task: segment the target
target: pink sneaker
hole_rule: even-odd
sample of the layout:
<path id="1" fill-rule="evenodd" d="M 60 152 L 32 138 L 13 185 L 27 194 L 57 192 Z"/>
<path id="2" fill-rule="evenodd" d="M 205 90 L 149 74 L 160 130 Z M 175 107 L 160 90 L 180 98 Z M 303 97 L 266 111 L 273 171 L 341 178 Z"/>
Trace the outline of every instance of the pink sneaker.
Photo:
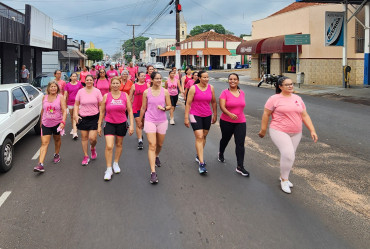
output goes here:
<path id="1" fill-rule="evenodd" d="M 91 149 L 91 159 L 94 160 L 97 158 L 96 148 L 92 148 L 94 149 Z"/>
<path id="2" fill-rule="evenodd" d="M 40 162 L 35 168 L 34 166 L 34 172 L 38 172 L 43 173 L 45 171 L 43 166 Z"/>
<path id="3" fill-rule="evenodd" d="M 84 156 L 82 163 L 83 166 L 89 165 L 88 164 L 90 160 L 88 156 Z"/>

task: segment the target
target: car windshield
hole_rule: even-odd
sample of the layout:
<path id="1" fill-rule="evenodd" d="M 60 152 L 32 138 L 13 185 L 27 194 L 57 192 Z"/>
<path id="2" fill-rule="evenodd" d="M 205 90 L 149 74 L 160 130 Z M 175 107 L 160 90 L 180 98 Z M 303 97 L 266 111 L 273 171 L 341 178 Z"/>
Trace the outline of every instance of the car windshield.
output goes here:
<path id="1" fill-rule="evenodd" d="M 0 91 L 0 114 L 4 114 L 8 112 L 8 101 L 9 103 L 8 96 L 8 92 L 6 91 Z"/>

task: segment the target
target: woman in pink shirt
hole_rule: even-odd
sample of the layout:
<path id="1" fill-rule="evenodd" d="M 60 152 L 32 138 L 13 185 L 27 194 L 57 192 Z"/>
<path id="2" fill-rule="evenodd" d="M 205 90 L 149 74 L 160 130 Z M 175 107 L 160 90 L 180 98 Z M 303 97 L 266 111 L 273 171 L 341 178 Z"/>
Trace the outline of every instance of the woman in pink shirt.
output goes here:
<path id="1" fill-rule="evenodd" d="M 143 100 L 139 120 L 139 127 L 143 128 L 147 135 L 148 142 L 149 146 L 148 152 L 148 156 L 150 167 L 151 172 L 150 183 L 154 184 L 158 182 L 158 180 L 156 172 L 155 167 L 160 167 L 161 163 L 159 159 L 159 154 L 162 148 L 168 126 L 168 122 L 167 117 L 165 111 L 169 110 L 171 106 L 170 96 L 167 90 L 162 87 L 162 79 L 161 74 L 154 72 L 151 75 L 151 77 L 153 84 L 150 88 L 144 91 Z M 145 114 L 145 121 L 143 126 L 143 122 L 144 112 Z"/>
<path id="2" fill-rule="evenodd" d="M 97 80 L 95 81 L 94 86 L 95 87 L 100 90 L 100 91 L 103 97 L 107 92 L 108 94 L 110 87 L 110 82 L 107 77 L 106 73 L 104 69 L 100 69 L 99 72 L 99 76 Z"/>
<path id="3" fill-rule="evenodd" d="M 59 155 L 61 144 L 61 138 L 60 131 L 64 130 L 66 117 L 67 115 L 65 102 L 63 97 L 60 93 L 59 87 L 56 81 L 51 81 L 48 85 L 46 90 L 47 94 L 43 97 L 42 104 L 42 108 L 40 116 L 41 122 L 41 144 L 39 160 L 38 165 L 34 169 L 35 172 L 45 172 L 43 163 L 46 156 L 51 137 L 53 135 L 55 146 L 54 163 L 60 163 L 60 155 Z"/>
<path id="4" fill-rule="evenodd" d="M 54 72 L 55 80 L 58 84 L 60 89 L 60 93 L 63 95 L 64 95 L 64 91 L 65 89 L 66 83 L 65 81 L 61 79 L 61 76 L 62 74 L 60 70 L 55 70 Z"/>
<path id="5" fill-rule="evenodd" d="M 70 82 L 66 85 L 65 90 L 64 96 L 67 104 L 67 107 L 69 111 L 72 124 L 72 129 L 70 133 L 71 135 L 72 133 L 72 137 L 75 141 L 78 138 L 76 122 L 74 120 L 73 116 L 73 112 L 75 101 L 76 96 L 78 92 L 84 86 L 78 81 L 77 80 L 77 74 L 73 72 L 70 78 Z"/>
<path id="6" fill-rule="evenodd" d="M 135 81 L 138 76 L 137 68 L 133 66 L 133 62 L 130 62 L 128 67 L 126 69 L 129 73 L 129 77 L 130 75 L 129 80 L 131 80 L 133 82 Z"/>
<path id="7" fill-rule="evenodd" d="M 96 80 L 98 76 L 98 73 L 99 69 L 96 69 L 95 65 L 92 65 L 92 67 L 89 72 L 90 72 L 90 73 L 93 77 L 94 80 Z"/>
<path id="8" fill-rule="evenodd" d="M 145 82 L 150 85 L 151 85 L 151 76 L 150 76 L 154 71 L 154 67 L 150 65 L 148 67 L 147 65 L 147 70 L 145 78 Z"/>
<path id="9" fill-rule="evenodd" d="M 106 162 L 107 166 L 107 170 L 105 171 L 104 180 L 109 181 L 114 173 L 120 173 L 121 171 L 118 163 L 122 152 L 122 147 L 123 139 L 127 132 L 127 112 L 130 116 L 129 136 L 130 136 L 134 133 L 133 124 L 133 116 L 131 102 L 127 94 L 120 91 L 121 82 L 120 77 L 114 77 L 111 81 L 111 91 L 104 95 L 100 110 L 100 115 L 98 125 L 98 133 L 101 137 L 103 120 L 105 119 L 104 133 L 106 142 L 105 153 Z M 116 148 L 112 170 L 112 160 L 114 144 L 116 144 Z"/>
<path id="10" fill-rule="evenodd" d="M 108 78 L 109 82 L 111 79 L 112 78 L 118 76 L 119 76 L 117 71 L 115 70 L 113 65 L 110 65 L 110 70 L 107 71 L 106 74 Z"/>
<path id="11" fill-rule="evenodd" d="M 280 175 L 281 189 L 286 193 L 291 193 L 291 189 L 293 185 L 289 180 L 289 175 L 295 160 L 295 153 L 302 136 L 302 121 L 308 129 L 314 142 L 317 142 L 318 138 L 313 124 L 310 117 L 307 112 L 303 100 L 297 95 L 293 94 L 293 81 L 287 77 L 280 77 L 276 86 L 276 94 L 270 97 L 265 104 L 264 112 L 262 117 L 261 128 L 258 135 L 262 138 L 265 136 L 270 116 L 272 116 L 269 131 L 271 139 L 278 148 L 280 152 Z"/>
<path id="12" fill-rule="evenodd" d="M 97 134 L 98 124 L 100 109 L 99 109 L 103 98 L 100 91 L 97 88 L 93 87 L 93 77 L 89 74 L 86 78 L 86 86 L 78 91 L 75 101 L 74 110 L 74 119 L 77 123 L 77 127 L 81 132 L 81 139 L 84 156 L 82 163 L 83 166 L 85 166 L 89 163 L 90 159 L 88 155 L 88 144 L 90 140 L 91 156 L 92 161 L 97 158 L 96 148 L 95 147 L 97 143 Z"/>
<path id="13" fill-rule="evenodd" d="M 216 100 L 213 86 L 209 85 L 209 77 L 207 71 L 201 71 L 198 73 L 199 77 L 195 84 L 190 89 L 188 94 L 188 98 L 186 103 L 185 112 L 184 122 L 185 126 L 189 128 L 191 123 L 194 132 L 195 138 L 195 145 L 197 153 L 195 160 L 199 163 L 199 173 L 202 174 L 207 173 L 206 165 L 203 157 L 203 153 L 206 142 L 206 136 L 207 136 L 212 123 L 213 125 L 217 120 L 217 104 Z M 213 106 L 211 111 L 210 103 Z"/>
<path id="14" fill-rule="evenodd" d="M 246 134 L 246 119 L 244 114 L 245 102 L 245 95 L 243 91 L 238 87 L 239 83 L 239 77 L 236 73 L 231 73 L 228 78 L 229 88 L 223 91 L 220 96 L 219 101 L 220 108 L 222 112 L 220 119 L 220 125 L 222 136 L 219 146 L 218 161 L 225 163 L 224 152 L 232 136 L 234 135 L 235 145 L 236 146 L 235 150 L 237 159 L 237 163 L 236 172 L 244 176 L 249 176 L 249 172 L 244 168 L 244 162 L 245 148 L 244 146 Z"/>
<path id="15" fill-rule="evenodd" d="M 178 99 L 178 94 L 179 96 L 178 89 L 180 89 L 181 93 L 183 93 L 182 86 L 181 88 L 180 81 L 174 78 L 175 74 L 173 71 L 170 71 L 168 80 L 165 83 L 165 87 L 168 91 L 170 95 L 171 104 L 170 115 L 170 124 L 173 125 L 175 124 L 174 117 L 174 112 Z"/>
<path id="16" fill-rule="evenodd" d="M 198 72 L 194 71 L 196 72 L 193 72 L 192 77 L 192 79 L 188 80 L 184 87 L 184 91 L 185 105 L 186 103 L 188 92 L 191 86 L 193 86 L 195 81 L 198 79 Z"/>
<path id="17" fill-rule="evenodd" d="M 134 119 L 135 117 L 136 127 L 136 132 L 138 140 L 138 150 L 142 150 L 143 148 L 142 132 L 142 128 L 140 128 L 139 124 L 140 118 L 139 120 L 141 107 L 142 106 L 143 96 L 144 91 L 150 87 L 150 83 L 146 83 L 145 80 L 145 76 L 146 76 L 143 72 L 139 72 L 139 76 L 137 84 L 133 84 L 130 90 L 130 99 L 132 103 L 133 113 Z"/>
<path id="18" fill-rule="evenodd" d="M 87 67 L 85 65 L 83 68 L 83 71 L 80 72 L 80 82 L 81 82 L 84 87 L 85 85 L 85 80 L 87 75 L 90 75 L 90 72 L 89 72 Z"/>
<path id="19" fill-rule="evenodd" d="M 192 73 L 190 68 L 188 66 L 185 70 L 185 74 L 186 75 L 182 76 L 181 81 L 181 85 L 184 89 L 188 81 L 192 79 Z"/>

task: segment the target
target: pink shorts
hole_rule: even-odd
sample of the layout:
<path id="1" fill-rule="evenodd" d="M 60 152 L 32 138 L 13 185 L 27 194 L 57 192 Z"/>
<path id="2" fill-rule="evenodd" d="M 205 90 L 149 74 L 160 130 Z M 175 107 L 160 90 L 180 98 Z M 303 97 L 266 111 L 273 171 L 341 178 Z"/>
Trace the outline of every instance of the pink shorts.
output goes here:
<path id="1" fill-rule="evenodd" d="M 168 128 L 168 120 L 167 120 L 163 122 L 155 123 L 145 120 L 144 123 L 144 131 L 147 133 L 153 133 L 166 134 L 166 132 Z"/>

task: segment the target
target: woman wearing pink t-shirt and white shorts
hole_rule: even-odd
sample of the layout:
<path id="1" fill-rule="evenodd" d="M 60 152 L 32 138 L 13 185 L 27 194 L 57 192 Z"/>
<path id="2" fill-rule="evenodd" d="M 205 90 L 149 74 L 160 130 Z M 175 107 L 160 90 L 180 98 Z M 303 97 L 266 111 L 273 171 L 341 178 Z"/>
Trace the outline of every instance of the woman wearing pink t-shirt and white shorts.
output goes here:
<path id="1" fill-rule="evenodd" d="M 74 112 L 74 119 L 77 123 L 77 127 L 81 132 L 81 139 L 84 156 L 82 163 L 83 166 L 85 166 L 89 163 L 90 159 L 88 155 L 88 143 L 90 140 L 91 152 L 91 159 L 96 159 L 97 157 L 96 148 L 98 123 L 100 110 L 100 106 L 103 98 L 100 91 L 97 88 L 93 87 L 93 79 L 92 75 L 87 75 L 85 80 L 86 86 L 78 91 L 75 99 Z"/>
<path id="2" fill-rule="evenodd" d="M 314 142 L 317 142 L 318 138 L 313 124 L 310 117 L 307 112 L 303 100 L 297 95 L 293 94 L 293 81 L 287 77 L 280 77 L 276 86 L 276 94 L 272 96 L 267 100 L 262 118 L 261 127 L 258 135 L 262 138 L 265 136 L 270 116 L 272 116 L 269 131 L 271 139 L 278 148 L 280 152 L 280 174 L 281 189 L 286 193 L 291 193 L 291 189 L 293 185 L 289 180 L 289 175 L 295 160 L 295 153 L 302 136 L 302 121 L 308 129 Z"/>
<path id="3" fill-rule="evenodd" d="M 221 94 L 219 100 L 220 108 L 223 113 L 220 118 L 220 125 L 222 136 L 219 147 L 218 161 L 225 163 L 224 152 L 232 136 L 234 135 L 235 145 L 235 151 L 237 159 L 237 163 L 236 172 L 244 176 L 248 177 L 249 173 L 244 167 L 245 144 L 246 130 L 246 119 L 244 114 L 245 102 L 245 95 L 243 91 L 238 87 L 239 83 L 239 77 L 236 73 L 231 73 L 228 78 L 229 88 L 224 90 Z"/>
<path id="4" fill-rule="evenodd" d="M 158 180 L 156 172 L 155 167 L 160 167 L 161 163 L 159 159 L 159 154 L 162 148 L 168 126 L 168 122 L 167 117 L 165 111 L 169 110 L 171 106 L 170 96 L 167 90 L 162 87 L 162 79 L 161 74 L 154 72 L 151 75 L 151 79 L 153 83 L 151 87 L 144 91 L 142 104 L 139 121 L 139 126 L 146 132 L 149 145 L 148 153 L 148 157 L 151 171 L 150 183 L 154 184 L 158 182 Z M 143 122 L 144 112 L 145 114 L 145 121 L 143 125 Z"/>

